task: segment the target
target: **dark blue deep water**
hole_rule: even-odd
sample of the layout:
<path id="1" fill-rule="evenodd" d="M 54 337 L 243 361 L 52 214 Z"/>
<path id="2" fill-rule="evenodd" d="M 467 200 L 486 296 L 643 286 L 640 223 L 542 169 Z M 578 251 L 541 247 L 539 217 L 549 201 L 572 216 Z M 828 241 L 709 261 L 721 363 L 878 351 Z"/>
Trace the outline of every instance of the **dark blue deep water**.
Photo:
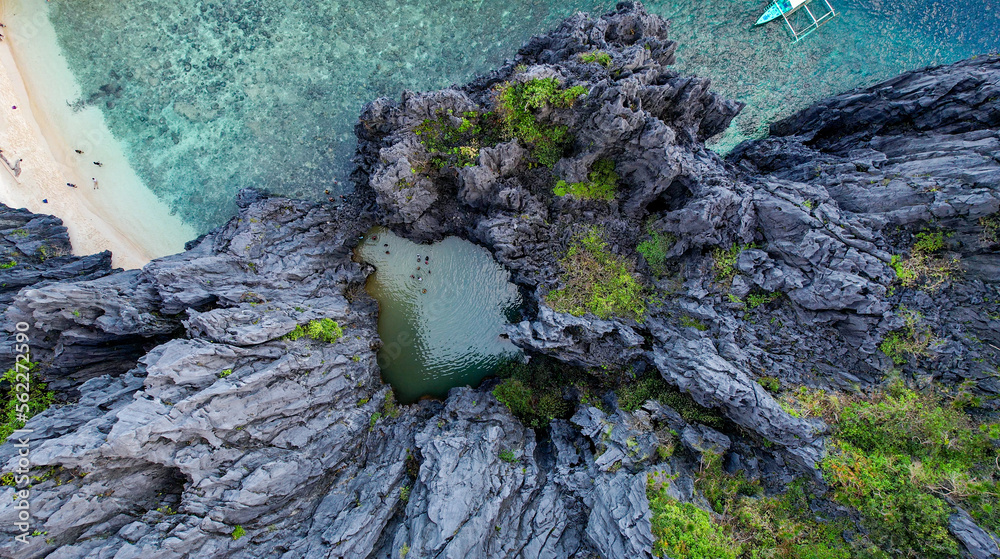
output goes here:
<path id="1" fill-rule="evenodd" d="M 89 0 L 85 2 L 50 0 L 50 16 L 70 64 L 89 102 L 102 106 L 112 132 L 121 139 L 136 170 L 151 189 L 200 230 L 220 223 L 233 213 L 232 197 L 240 187 L 255 186 L 296 197 L 321 198 L 325 188 L 341 193 L 354 148 L 353 125 L 362 104 L 378 96 L 398 96 L 403 89 L 425 90 L 462 82 L 510 57 L 525 39 L 552 26 L 577 10 L 603 11 L 613 3 L 539 0 L 439 0 L 435 2 L 294 0 Z M 767 124 L 823 96 L 872 83 L 908 69 L 949 62 L 1000 49 L 1000 0 L 831 0 L 843 15 L 795 46 L 779 22 L 755 29 L 752 25 L 769 0 L 674 1 L 648 2 L 648 10 L 673 19 L 673 37 L 681 43 L 677 66 L 683 71 L 712 77 L 717 90 L 749 105 L 713 148 L 725 152 L 742 139 L 763 134 Z"/>

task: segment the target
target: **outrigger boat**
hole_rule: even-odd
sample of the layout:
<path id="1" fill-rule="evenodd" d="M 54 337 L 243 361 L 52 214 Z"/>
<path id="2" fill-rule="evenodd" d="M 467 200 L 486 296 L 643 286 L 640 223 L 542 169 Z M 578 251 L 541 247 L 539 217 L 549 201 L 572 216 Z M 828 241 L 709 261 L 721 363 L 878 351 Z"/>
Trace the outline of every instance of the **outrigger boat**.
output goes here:
<path id="1" fill-rule="evenodd" d="M 827 10 L 818 16 L 809 9 L 809 4 L 814 0 L 775 0 L 757 21 L 755 25 L 762 25 L 779 18 L 783 19 L 794 36 L 793 42 L 797 42 L 814 31 L 838 14 L 828 0 L 822 0 Z M 804 27 L 796 28 L 788 18 L 800 9 L 804 9 L 811 21 Z"/>

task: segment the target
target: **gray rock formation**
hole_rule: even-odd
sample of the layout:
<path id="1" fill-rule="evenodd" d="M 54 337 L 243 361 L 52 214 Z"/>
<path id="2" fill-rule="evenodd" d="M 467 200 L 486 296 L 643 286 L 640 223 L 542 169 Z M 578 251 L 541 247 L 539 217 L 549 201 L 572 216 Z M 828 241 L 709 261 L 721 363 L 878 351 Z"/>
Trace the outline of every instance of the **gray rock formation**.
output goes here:
<path id="1" fill-rule="evenodd" d="M 768 256 L 747 266 L 750 284 L 769 290 L 775 284 L 766 277 L 785 262 L 808 260 L 807 277 L 819 278 L 817 265 L 833 268 L 820 285 L 805 285 L 788 291 L 788 296 L 839 332 L 835 339 L 846 341 L 853 350 L 826 343 L 818 335 L 816 350 L 830 358 L 813 360 L 819 376 L 837 378 L 834 368 L 851 373 L 842 379 L 850 383 L 870 379 L 878 354 L 874 350 L 882 334 L 902 324 L 897 308 L 920 312 L 924 325 L 933 331 L 932 358 L 905 364 L 909 372 L 956 386 L 966 381 L 994 409 L 1000 386 L 989 365 L 1000 355 L 1000 260 L 997 243 L 980 220 L 1000 212 L 1000 57 L 993 55 L 908 73 L 878 85 L 832 97 L 772 126 L 771 137 L 739 146 L 729 157 L 747 177 L 755 177 L 775 193 L 798 191 L 799 195 L 782 195 L 799 206 L 772 209 L 765 231 Z M 940 260 L 958 259 L 958 269 L 933 293 L 918 289 L 890 291 L 891 271 L 883 266 L 894 255 L 909 256 L 919 233 L 939 231 L 945 235 Z"/>
<path id="2" fill-rule="evenodd" d="M 37 286 L 23 291 L 8 310 L 8 319 L 29 321 L 46 364 L 47 379 L 77 401 L 48 409 L 31 420 L 34 524 L 43 534 L 24 547 L 6 537 L 0 555 L 14 557 L 89 557 L 112 553 L 120 557 L 284 556 L 289 557 L 397 557 L 403 548 L 416 557 L 565 557 L 586 554 L 648 556 L 651 540 L 643 474 L 605 474 L 596 467 L 589 443 L 573 428 L 554 430 L 552 441 L 539 449 L 534 435 L 488 393 L 456 388 L 446 402 L 397 407 L 377 374 L 374 302 L 358 286 L 369 270 L 351 260 L 350 246 L 365 219 L 348 211 L 277 199 L 244 202 L 240 215 L 178 255 L 158 260 L 139 272 L 119 273 L 95 280 Z M 306 337 L 293 341 L 281 338 L 299 324 L 324 317 L 338 321 L 345 336 L 331 344 Z M 110 374 L 94 375 L 101 362 L 80 359 L 97 341 L 117 350 Z M 1 446 L 0 463 L 15 465 L 17 448 Z M 7 531 L 18 512 L 8 505 L 0 513 Z M 4 487 L 2 498 L 11 503 L 12 487 Z M 629 500 L 609 508 L 622 494 Z M 237 525 L 247 534 L 235 540 Z M 143 344 L 153 346 L 137 358 Z"/>
<path id="3" fill-rule="evenodd" d="M 1000 557 L 1000 546 L 998 546 L 999 538 L 978 526 L 967 512 L 959 508 L 949 519 L 949 531 L 962 543 L 969 555 L 974 559 L 991 559 Z"/>
<path id="4" fill-rule="evenodd" d="M 84 280 L 97 278 L 111 273 L 111 253 L 106 251 L 99 254 L 81 257 L 73 256 L 67 231 L 61 220 L 53 216 L 34 214 L 24 209 L 12 209 L 0 203 L 0 285 L 0 305 L 7 306 L 22 287 L 65 280 Z"/>
<path id="5" fill-rule="evenodd" d="M 949 530 L 963 545 L 969 556 L 975 559 L 991 559 L 1000 557 L 1000 538 L 988 532 L 977 525 L 968 513 L 959 508 L 949 519 Z"/>
<path id="6" fill-rule="evenodd" d="M 668 69 L 676 44 L 667 39 L 667 23 L 626 2 L 616 12 L 596 19 L 581 13 L 565 21 L 556 31 L 528 42 L 512 62 L 462 88 L 422 94 L 406 93 L 398 104 L 383 99 L 366 106 L 358 126 L 361 172 L 386 221 L 404 235 L 425 240 L 455 233 L 485 244 L 521 283 L 544 286 L 535 299 L 558 285 L 558 263 L 570 238 L 588 225 L 600 225 L 620 251 L 634 252 L 644 215 L 659 208 L 662 227 L 680 239 L 671 253 L 694 253 L 704 246 L 751 240 L 756 222 L 753 187 L 735 179 L 723 161 L 700 143 L 707 137 L 722 131 L 741 107 L 708 91 L 708 81 L 682 76 Z M 654 313 L 643 328 L 658 339 L 657 348 L 641 352 L 640 325 L 557 315 L 540 303 L 537 319 L 514 327 L 509 334 L 517 344 L 577 365 L 627 364 L 643 353 L 671 380 L 705 406 L 718 407 L 738 424 L 797 451 L 808 469 L 819 455 L 818 426 L 791 417 L 741 370 L 743 360 L 720 358 L 708 337 L 690 343 L 688 353 L 677 353 L 677 334 Z M 589 93 L 570 108 L 548 115 L 569 128 L 575 139 L 553 171 L 534 165 L 515 139 L 483 153 L 474 165 L 461 168 L 457 176 L 419 172 L 432 156 L 417 134 L 420 125 L 431 116 L 492 110 L 493 89 L 502 83 L 554 78 L 566 87 L 584 85 Z M 612 159 L 622 182 L 620 200 L 607 204 L 553 196 L 551 172 L 570 181 L 584 179 L 591 164 L 598 159 Z M 801 297 L 816 299 L 819 288 L 832 298 L 831 287 L 807 286 L 803 277 L 798 286 L 786 281 L 774 288 L 810 287 Z M 582 62 L 579 55 L 596 50 L 612 54 L 610 66 Z M 829 270 L 829 284 L 841 284 L 839 272 Z M 813 271 L 789 268 L 788 274 L 799 278 Z M 693 366 L 701 369 L 692 375 L 698 382 L 683 381 Z M 879 273 L 888 280 L 883 263 L 876 260 Z"/>
<path id="7" fill-rule="evenodd" d="M 372 101 L 360 117 L 356 200 L 338 209 L 241 192 L 239 216 L 175 254 L 138 271 L 110 273 L 108 257 L 31 259 L 43 241 L 70 251 L 56 220 L 6 211 L 3 249 L 30 256 L 2 274 L 30 270 L 7 291 L 6 328 L 27 321 L 40 375 L 62 401 L 32 419 L 33 528 L 45 533 L 24 547 L 13 542 L 13 487 L 0 488 L 0 557 L 372 557 L 649 557 L 653 544 L 646 478 L 670 479 L 669 495 L 707 507 L 692 481 L 701 454 L 724 453 L 725 468 L 779 486 L 802 474 L 813 475 L 824 448 L 825 425 L 789 415 L 761 383 L 836 388 L 873 386 L 883 380 L 891 362 L 876 348 L 885 334 L 904 325 L 900 307 L 918 310 L 938 341 L 902 366 L 903 374 L 964 386 L 994 409 L 1000 387 L 986 366 L 1000 355 L 1000 247 L 977 220 L 1000 210 L 1000 61 L 991 57 L 912 73 L 878 86 L 832 98 L 774 126 L 771 137 L 740 146 L 726 161 L 704 148 L 703 140 L 723 130 L 741 107 L 710 92 L 708 81 L 669 70 L 676 44 L 667 38 L 668 23 L 630 2 L 602 17 L 577 14 L 551 33 L 528 41 L 511 63 L 465 86 Z M 455 388 L 446 400 L 397 406 L 377 370 L 376 304 L 361 287 L 371 269 L 351 259 L 357 237 L 378 221 L 417 241 L 457 234 L 486 246 L 530 294 L 524 321 L 510 327 L 510 338 L 531 353 L 586 367 L 629 365 L 656 373 L 699 404 L 726 417 L 710 427 L 688 420 L 662 402 L 650 401 L 634 412 L 619 409 L 610 396 L 536 432 L 523 425 L 485 389 Z M 469 166 L 437 166 L 415 131 L 425 120 L 492 110 L 494 85 L 550 77 L 564 86 L 583 86 L 589 92 L 567 108 L 541 110 L 539 119 L 566 127 L 573 138 L 551 169 L 536 163 L 530 147 L 510 138 L 483 146 Z M 546 305 L 545 295 L 561 285 L 559 262 L 574 236 L 593 226 L 602 228 L 611 251 L 637 262 L 637 272 L 658 294 L 641 321 L 558 314 Z M 899 288 L 889 263 L 926 227 L 951 230 L 945 250 L 959 258 L 963 275 L 933 292 Z M 583 181 L 599 159 L 612 160 L 621 180 L 613 203 L 554 196 L 554 180 Z M 676 237 L 659 277 L 635 251 L 649 229 Z M 951 528 L 970 556 L 990 557 L 989 535 L 957 512 Z M 298 325 L 323 318 L 337 321 L 344 334 L 334 342 L 284 337 Z M 713 250 L 742 246 L 728 276 L 713 271 Z M 583 63 L 580 53 L 608 52 L 612 64 Z M 17 459 L 13 445 L 2 445 L 0 459 L 8 472 Z"/>

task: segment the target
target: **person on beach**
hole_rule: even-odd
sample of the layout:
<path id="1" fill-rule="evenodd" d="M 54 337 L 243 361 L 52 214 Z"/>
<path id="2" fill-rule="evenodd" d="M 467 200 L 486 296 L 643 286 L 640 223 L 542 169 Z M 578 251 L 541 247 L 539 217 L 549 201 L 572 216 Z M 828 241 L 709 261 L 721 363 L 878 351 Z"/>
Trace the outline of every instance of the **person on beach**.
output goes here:
<path id="1" fill-rule="evenodd" d="M 72 183 L 68 183 L 67 181 L 66 185 L 73 188 L 77 188 L 77 185 L 76 185 Z"/>
<path id="2" fill-rule="evenodd" d="M 96 178 L 92 178 L 93 189 L 95 189 L 95 190 L 99 188 L 97 179 Z"/>
<path id="3" fill-rule="evenodd" d="M 103 163 L 98 161 L 94 161 L 93 164 L 99 167 L 103 167 Z"/>
<path id="4" fill-rule="evenodd" d="M 82 150 L 78 149 L 75 150 L 76 153 L 81 155 L 85 153 Z"/>

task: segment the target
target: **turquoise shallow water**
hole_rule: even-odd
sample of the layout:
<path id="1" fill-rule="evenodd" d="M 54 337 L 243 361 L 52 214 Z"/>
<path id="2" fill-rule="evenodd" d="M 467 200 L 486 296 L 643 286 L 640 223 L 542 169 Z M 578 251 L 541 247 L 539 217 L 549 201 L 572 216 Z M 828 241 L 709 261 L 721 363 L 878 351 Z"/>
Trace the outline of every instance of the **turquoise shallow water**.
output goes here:
<path id="1" fill-rule="evenodd" d="M 376 267 L 376 272 L 369 277 L 366 289 L 379 303 L 378 329 L 383 344 L 378 354 L 378 362 L 384 379 L 394 387 L 397 398 L 404 403 L 410 403 L 425 395 L 444 397 L 451 387 L 477 384 L 506 360 L 520 358 L 521 352 L 504 335 L 503 324 L 521 302 L 518 290 L 510 281 L 510 274 L 496 262 L 487 250 L 464 240 L 450 237 L 432 245 L 420 245 L 398 237 L 382 228 L 374 228 L 356 250 L 356 256 Z"/>
<path id="2" fill-rule="evenodd" d="M 463 82 L 509 58 L 528 36 L 546 30 L 577 9 L 603 11 L 614 3 L 540 0 L 444 0 L 435 2 L 294 0 L 135 0 L 128 2 L 50 0 L 50 15 L 68 61 L 87 95 L 75 102 L 101 106 L 113 133 L 121 139 L 136 170 L 152 190 L 201 231 L 222 222 L 234 212 L 233 195 L 240 187 L 255 186 L 291 196 L 319 199 L 342 192 L 354 147 L 353 125 L 362 104 L 380 95 L 397 96 L 403 89 L 426 90 Z M 953 61 L 1000 48 L 1000 0 L 925 0 L 888 2 L 884 0 L 831 0 L 843 14 L 807 40 L 793 46 L 779 23 L 751 28 L 768 0 L 677 1 L 647 3 L 649 11 L 673 18 L 673 37 L 680 42 L 678 70 L 713 77 L 716 90 L 749 104 L 714 148 L 723 152 L 742 139 L 760 134 L 767 123 L 826 95 L 875 82 L 911 68 Z"/>

